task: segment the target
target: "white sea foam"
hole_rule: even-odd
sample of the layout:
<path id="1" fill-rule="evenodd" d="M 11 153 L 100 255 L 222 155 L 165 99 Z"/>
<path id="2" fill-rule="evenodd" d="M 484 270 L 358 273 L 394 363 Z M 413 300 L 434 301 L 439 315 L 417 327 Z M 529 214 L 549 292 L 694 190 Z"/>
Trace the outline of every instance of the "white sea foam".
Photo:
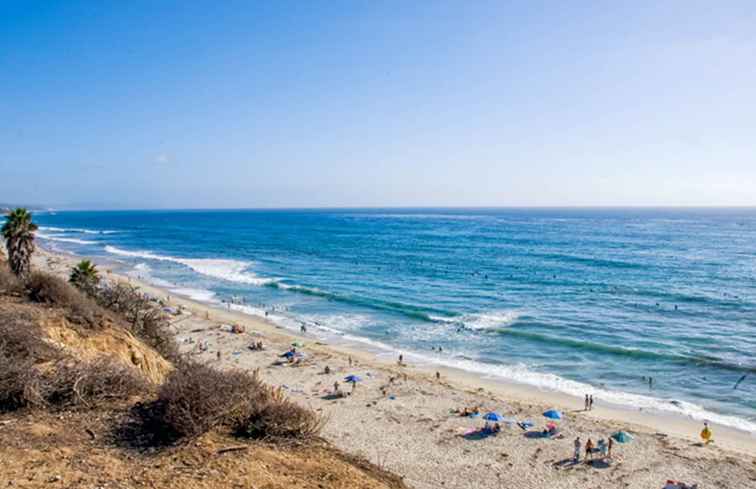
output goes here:
<path id="1" fill-rule="evenodd" d="M 477 313 L 465 314 L 460 316 L 450 317 L 431 315 L 428 317 L 433 321 L 459 325 L 465 328 L 473 330 L 493 330 L 506 327 L 514 323 L 520 317 L 520 313 L 517 311 L 501 310 L 503 311 L 492 311 L 481 313 Z"/>
<path id="2" fill-rule="evenodd" d="M 177 285 L 162 279 L 157 278 L 151 275 L 152 269 L 145 263 L 139 263 L 134 266 L 133 270 L 126 272 L 127 275 L 146 282 L 150 284 L 168 289 L 175 288 Z"/>
<path id="3" fill-rule="evenodd" d="M 111 230 L 93 230 L 81 228 L 70 228 L 48 227 L 43 227 L 38 228 L 41 230 L 55 232 L 59 232 L 66 233 L 70 232 L 74 233 L 91 234 L 111 234 L 116 233 L 119 231 Z"/>
<path id="4" fill-rule="evenodd" d="M 335 332 L 351 331 L 355 331 L 371 322 L 371 318 L 367 315 L 363 314 L 312 314 L 310 315 L 303 315 L 302 318 L 308 325 L 314 325 L 317 327 Z"/>
<path id="5" fill-rule="evenodd" d="M 171 262 L 181 264 L 193 270 L 198 273 L 208 276 L 228 281 L 260 286 L 276 281 L 278 279 L 270 278 L 262 278 L 247 270 L 251 266 L 250 262 L 226 259 L 190 259 L 159 255 L 146 251 L 134 251 L 124 250 L 107 244 L 105 251 L 112 254 L 129 257 Z"/>
<path id="6" fill-rule="evenodd" d="M 563 378 L 555 374 L 534 371 L 522 364 L 514 365 L 490 364 L 459 356 L 422 353 L 401 349 L 380 341 L 345 332 L 339 328 L 339 320 L 344 315 L 333 315 L 334 322 L 323 316 L 314 327 L 331 337 L 337 337 L 345 341 L 366 345 L 370 349 L 392 355 L 403 353 L 406 359 L 416 363 L 435 364 L 479 374 L 485 377 L 532 386 L 542 390 L 561 392 L 581 398 L 586 394 L 593 395 L 596 399 L 620 406 L 682 416 L 701 421 L 708 421 L 750 432 L 756 434 L 756 423 L 745 419 L 713 412 L 691 402 L 656 398 L 649 396 L 599 388 L 580 382 Z M 298 327 L 296 320 L 288 317 L 269 315 L 268 319 L 284 327 Z M 231 305 L 233 309 L 258 316 L 264 316 L 264 311 L 247 306 Z M 500 321 L 508 316 L 497 313 L 495 322 L 501 327 Z M 349 318 L 345 322 L 347 326 L 352 325 L 356 318 Z"/>
<path id="7" fill-rule="evenodd" d="M 49 235 L 41 233 L 37 233 L 38 237 L 46 240 L 62 242 L 79 244 L 86 245 L 92 244 L 96 244 L 96 242 L 92 241 L 66 237 L 58 235 Z"/>
<path id="8" fill-rule="evenodd" d="M 175 294 L 187 297 L 198 302 L 215 303 L 219 302 L 215 297 L 215 292 L 206 289 L 190 288 L 171 288 L 170 291 Z"/>

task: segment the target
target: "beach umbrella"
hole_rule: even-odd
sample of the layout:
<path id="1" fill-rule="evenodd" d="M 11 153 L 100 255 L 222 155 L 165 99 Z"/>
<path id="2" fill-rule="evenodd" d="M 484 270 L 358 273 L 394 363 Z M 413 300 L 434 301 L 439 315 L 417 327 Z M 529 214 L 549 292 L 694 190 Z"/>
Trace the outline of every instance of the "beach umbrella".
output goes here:
<path id="1" fill-rule="evenodd" d="M 362 380 L 359 376 L 355 375 L 348 375 L 344 380 L 345 382 L 356 383 L 361 381 Z"/>
<path id="2" fill-rule="evenodd" d="M 551 409 L 544 412 L 543 415 L 544 416 L 550 419 L 561 420 L 562 418 L 562 414 L 559 410 Z"/>
<path id="3" fill-rule="evenodd" d="M 494 412 L 489 412 L 483 416 L 483 419 L 487 421 L 498 422 L 502 421 L 503 417 L 498 413 Z"/>
<path id="4" fill-rule="evenodd" d="M 614 440 L 620 443 L 627 443 L 633 440 L 633 437 L 628 433 L 624 431 L 620 431 L 611 435 Z"/>

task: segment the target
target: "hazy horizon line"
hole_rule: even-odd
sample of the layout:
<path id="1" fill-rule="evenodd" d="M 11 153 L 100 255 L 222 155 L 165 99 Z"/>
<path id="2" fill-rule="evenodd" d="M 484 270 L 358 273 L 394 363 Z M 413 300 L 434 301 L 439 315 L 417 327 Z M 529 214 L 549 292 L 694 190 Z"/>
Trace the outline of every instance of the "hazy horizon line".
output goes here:
<path id="1" fill-rule="evenodd" d="M 656 205 L 639 204 L 635 205 L 512 205 L 490 206 L 456 206 L 452 205 L 436 206 L 313 206 L 228 207 L 147 207 L 141 208 L 121 207 L 83 207 L 61 208 L 41 206 L 26 206 L 30 210 L 38 212 L 71 212 L 92 211 L 115 212 L 144 211 L 280 211 L 303 210 L 441 210 L 572 210 L 613 210 L 632 209 L 643 210 L 666 209 L 670 210 L 719 209 L 724 210 L 728 209 L 739 210 L 756 209 L 756 204 L 752 205 Z M 10 206 L 12 208 L 25 206 Z"/>

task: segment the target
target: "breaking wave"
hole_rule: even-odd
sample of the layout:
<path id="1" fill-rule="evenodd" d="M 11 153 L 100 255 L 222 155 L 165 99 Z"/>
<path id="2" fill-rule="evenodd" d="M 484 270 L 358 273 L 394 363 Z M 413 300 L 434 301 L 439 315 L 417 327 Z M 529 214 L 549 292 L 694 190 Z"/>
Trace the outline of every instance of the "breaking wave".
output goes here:
<path id="1" fill-rule="evenodd" d="M 270 283 L 277 279 L 262 278 L 247 270 L 251 266 L 250 262 L 226 259 L 206 258 L 199 258 L 191 259 L 160 255 L 145 251 L 134 251 L 124 250 L 107 244 L 105 251 L 112 254 L 127 257 L 177 263 L 185 266 L 200 274 L 228 281 L 260 286 Z"/>

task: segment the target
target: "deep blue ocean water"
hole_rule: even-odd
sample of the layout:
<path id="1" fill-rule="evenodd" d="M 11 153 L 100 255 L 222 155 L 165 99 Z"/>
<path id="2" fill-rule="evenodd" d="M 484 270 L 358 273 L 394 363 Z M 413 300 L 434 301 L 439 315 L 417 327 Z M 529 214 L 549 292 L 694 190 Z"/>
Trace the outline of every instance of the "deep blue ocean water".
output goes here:
<path id="1" fill-rule="evenodd" d="M 437 362 L 490 376 L 580 395 L 591 393 L 600 400 L 712 420 L 756 432 L 756 209 L 679 210 L 649 209 L 385 209 L 379 210 L 137 211 L 36 213 L 40 239 L 51 248 L 119 261 L 123 271 L 208 303 L 234 300 L 233 307 L 251 314 L 264 315 L 286 327 L 298 328 L 303 322 L 314 335 L 358 341 L 393 354 L 400 351 L 415 361 Z M 645 379 L 654 378 L 651 389 Z"/>

